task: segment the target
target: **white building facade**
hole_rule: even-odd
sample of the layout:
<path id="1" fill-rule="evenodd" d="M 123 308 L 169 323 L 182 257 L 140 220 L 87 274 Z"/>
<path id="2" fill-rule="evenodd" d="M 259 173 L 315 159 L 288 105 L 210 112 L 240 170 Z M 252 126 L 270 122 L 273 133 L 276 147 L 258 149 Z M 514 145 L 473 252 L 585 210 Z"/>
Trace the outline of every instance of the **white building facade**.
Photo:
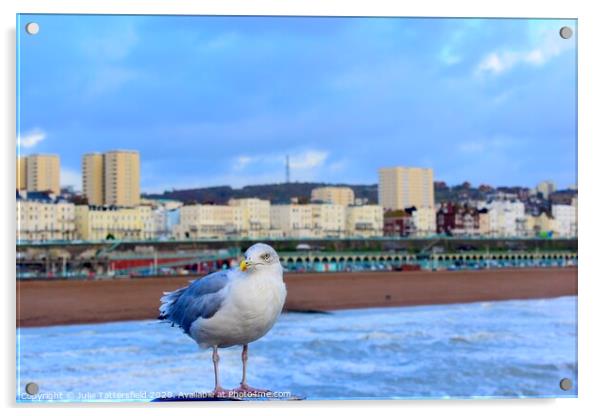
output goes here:
<path id="1" fill-rule="evenodd" d="M 28 192 L 22 191 L 17 195 L 16 206 L 17 225 L 16 232 L 17 241 L 27 240 L 32 241 L 67 240 L 75 239 L 75 205 L 62 199 L 49 195 L 42 195 L 34 196 L 39 193 L 32 192 L 30 197 L 27 196 Z"/>
<path id="2" fill-rule="evenodd" d="M 186 205 L 180 208 L 180 223 L 174 227 L 174 234 L 177 239 L 222 239 L 238 237 L 242 229 L 242 212 L 240 207 L 234 207 L 222 205 L 213 205 L 197 204 L 195 205 Z"/>
<path id="3" fill-rule="evenodd" d="M 241 237 L 252 238 L 261 238 L 267 235 L 271 227 L 270 222 L 270 210 L 271 204 L 269 200 L 264 200 L 257 198 L 242 198 L 240 199 L 231 199 L 228 203 L 229 206 L 240 209 L 241 215 Z"/>
<path id="4" fill-rule="evenodd" d="M 317 236 L 313 228 L 313 211 L 311 205 L 289 204 L 273 205 L 270 208 L 270 221 L 273 232 L 280 232 L 284 238 L 316 238 Z"/>
<path id="5" fill-rule="evenodd" d="M 523 237 L 528 235 L 527 220 L 525 213 L 525 207 L 523 203 L 517 200 L 492 200 L 494 201 L 480 202 L 478 205 L 479 209 L 486 208 L 488 211 L 488 217 L 489 223 L 487 229 L 488 235 L 494 237 Z"/>
<path id="6" fill-rule="evenodd" d="M 384 218 L 384 212 L 382 206 L 378 205 L 362 205 L 358 206 L 348 206 L 346 212 L 346 233 L 348 237 L 363 237 L 367 238 L 374 237 L 379 237 L 383 236 Z"/>
<path id="7" fill-rule="evenodd" d="M 429 236 L 436 234 L 436 209 L 429 207 L 422 207 L 418 208 L 412 212 L 412 217 L 415 228 L 415 235 L 420 237 L 424 237 Z"/>
<path id="8" fill-rule="evenodd" d="M 574 238 L 577 237 L 577 211 L 576 202 L 571 205 L 556 204 L 552 205 L 552 216 L 554 217 L 555 233 L 560 237 Z"/>

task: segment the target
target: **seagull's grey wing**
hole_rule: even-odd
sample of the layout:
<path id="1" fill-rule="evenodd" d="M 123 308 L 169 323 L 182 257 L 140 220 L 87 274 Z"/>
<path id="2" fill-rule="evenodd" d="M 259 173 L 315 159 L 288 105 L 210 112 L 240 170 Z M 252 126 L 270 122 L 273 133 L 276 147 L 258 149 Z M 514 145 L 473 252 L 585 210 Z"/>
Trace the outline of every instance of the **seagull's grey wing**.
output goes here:
<path id="1" fill-rule="evenodd" d="M 225 294 L 222 290 L 227 286 L 230 281 L 230 271 L 219 271 L 194 281 L 188 286 L 166 294 L 161 298 L 162 304 L 160 308 L 160 314 L 159 319 L 167 320 L 178 325 L 188 334 L 192 323 L 199 318 L 203 318 L 207 319 L 213 316 L 219 309 L 223 302 Z"/>

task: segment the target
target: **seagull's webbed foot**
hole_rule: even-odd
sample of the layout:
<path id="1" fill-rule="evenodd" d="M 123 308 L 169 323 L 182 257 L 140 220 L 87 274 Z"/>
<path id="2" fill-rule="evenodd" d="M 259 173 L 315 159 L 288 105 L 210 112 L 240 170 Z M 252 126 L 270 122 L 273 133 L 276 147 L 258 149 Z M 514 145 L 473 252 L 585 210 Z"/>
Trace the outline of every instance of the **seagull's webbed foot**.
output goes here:
<path id="1" fill-rule="evenodd" d="M 247 383 L 241 383 L 239 387 L 233 390 L 234 392 L 238 394 L 251 395 L 258 395 L 262 394 L 269 393 L 272 391 L 270 390 L 257 388 L 249 386 Z"/>
<path id="2" fill-rule="evenodd" d="M 225 389 L 220 386 L 216 386 L 212 392 L 213 397 L 216 398 L 225 398 L 230 396 L 231 390 Z"/>

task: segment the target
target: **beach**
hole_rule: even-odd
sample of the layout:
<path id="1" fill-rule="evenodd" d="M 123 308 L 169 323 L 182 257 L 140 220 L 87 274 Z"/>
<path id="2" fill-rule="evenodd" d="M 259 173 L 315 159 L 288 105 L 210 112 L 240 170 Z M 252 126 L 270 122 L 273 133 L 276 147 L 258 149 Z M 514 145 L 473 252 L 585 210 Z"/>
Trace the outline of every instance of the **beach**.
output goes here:
<path id="1" fill-rule="evenodd" d="M 517 299 L 550 298 L 577 295 L 577 267 L 564 268 L 500 269 L 461 271 L 436 271 L 370 272 L 340 273 L 289 273 L 284 275 L 288 293 L 285 309 L 291 311 L 323 311 L 360 308 L 398 306 L 429 305 Z M 136 278 L 101 280 L 42 280 L 17 282 L 17 327 L 26 327 L 152 319 L 158 315 L 159 299 L 165 291 L 174 290 L 187 284 L 194 276 L 185 277 Z"/>

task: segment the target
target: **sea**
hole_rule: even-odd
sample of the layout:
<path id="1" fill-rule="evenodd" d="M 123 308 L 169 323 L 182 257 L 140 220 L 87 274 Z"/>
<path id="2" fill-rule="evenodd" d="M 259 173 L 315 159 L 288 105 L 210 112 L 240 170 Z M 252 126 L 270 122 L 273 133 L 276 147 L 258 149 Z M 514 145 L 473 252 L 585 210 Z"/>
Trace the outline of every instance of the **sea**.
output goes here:
<path id="1" fill-rule="evenodd" d="M 284 313 L 271 331 L 263 338 L 250 344 L 247 377 L 250 385 L 278 392 L 279 397 L 302 397 L 308 400 L 377 399 L 524 398 L 576 397 L 578 392 L 577 339 L 577 297 L 562 297 L 553 299 L 501 301 L 446 305 L 345 310 L 328 313 Z M 17 402 L 53 402 L 142 401 L 210 391 L 213 387 L 213 369 L 210 350 L 202 350 L 178 328 L 151 320 L 17 329 Z M 235 388 L 241 380 L 240 346 L 220 350 L 220 369 L 222 384 L 225 388 Z M 560 387 L 561 379 L 568 379 L 569 389 L 565 390 Z"/>

